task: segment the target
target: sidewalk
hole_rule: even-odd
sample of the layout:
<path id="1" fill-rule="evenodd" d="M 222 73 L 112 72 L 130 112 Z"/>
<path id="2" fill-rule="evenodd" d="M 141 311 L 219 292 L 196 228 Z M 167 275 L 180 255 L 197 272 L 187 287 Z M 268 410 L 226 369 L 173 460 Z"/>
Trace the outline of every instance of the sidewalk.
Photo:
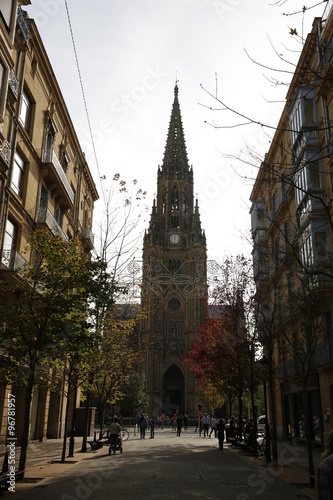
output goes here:
<path id="1" fill-rule="evenodd" d="M 307 450 L 304 446 L 284 441 L 278 443 L 278 463 L 271 462 L 267 464 L 265 457 L 259 459 L 247 454 L 241 450 L 238 451 L 243 454 L 246 459 L 250 460 L 267 471 L 268 474 L 272 476 L 277 477 L 285 482 L 296 486 L 306 495 L 311 499 L 316 500 L 316 493 L 315 488 L 310 488 L 309 483 L 309 476 Z M 314 468 L 316 473 L 318 465 L 323 459 L 321 455 L 323 450 L 314 448 L 313 453 Z"/>
<path id="2" fill-rule="evenodd" d="M 25 473 L 24 479 L 16 482 L 15 489 L 15 493 L 19 493 L 30 489 L 42 480 L 54 477 L 58 475 L 62 475 L 77 463 L 91 457 L 92 453 L 97 453 L 92 451 L 90 446 L 87 442 L 87 453 L 81 453 L 82 437 L 75 437 L 73 457 L 68 457 L 69 449 L 69 439 L 67 439 L 66 448 L 65 462 L 61 464 L 61 459 L 63 447 L 63 439 L 52 439 L 41 442 L 37 441 L 31 441 L 28 446 Z M 16 468 L 19 462 L 20 452 L 20 448 L 16 448 Z M 90 437 L 88 441 L 94 439 Z"/>
<path id="3" fill-rule="evenodd" d="M 16 493 L 27 492 L 38 483 L 46 479 L 63 475 L 68 472 L 69 468 L 82 461 L 91 458 L 93 454 L 105 453 L 105 448 L 94 452 L 87 443 L 87 453 L 81 453 L 82 437 L 75 438 L 74 453 L 74 457 L 68 457 L 68 450 L 69 440 L 67 440 L 67 449 L 65 463 L 60 462 L 62 453 L 63 439 L 47 440 L 43 442 L 31 442 L 28 448 L 25 477 L 22 481 L 17 481 L 15 489 Z M 274 477 L 278 478 L 289 484 L 295 485 L 309 498 L 315 500 L 316 498 L 315 489 L 308 486 L 309 482 L 309 478 L 306 449 L 302 446 L 296 445 L 292 445 L 286 442 L 283 442 L 278 444 L 279 461 L 276 465 L 272 462 L 267 464 L 264 456 L 261 460 L 250 455 L 238 448 L 233 448 L 233 451 L 241 456 L 243 460 L 250 461 L 260 469 L 265 476 L 267 481 L 272 481 Z M 314 449 L 313 452 L 315 471 L 322 459 L 321 454 L 321 450 Z M 130 432 L 130 441 L 139 439 L 139 435 L 134 436 L 132 429 Z M 17 451 L 16 464 L 18 464 L 19 456 L 19 447 Z M 193 432 L 195 428 L 189 429 L 189 433 Z"/>

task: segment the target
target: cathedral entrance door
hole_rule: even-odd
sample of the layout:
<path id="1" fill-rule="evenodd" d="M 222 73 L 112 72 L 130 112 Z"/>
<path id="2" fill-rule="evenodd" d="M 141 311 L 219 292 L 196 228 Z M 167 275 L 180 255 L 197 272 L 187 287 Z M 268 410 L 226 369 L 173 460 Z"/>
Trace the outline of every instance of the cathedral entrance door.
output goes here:
<path id="1" fill-rule="evenodd" d="M 184 412 L 184 391 L 185 393 L 184 384 L 184 377 L 182 372 L 179 367 L 175 365 L 171 365 L 165 373 L 163 381 L 163 411 L 170 415 L 174 414 L 178 409 L 180 412 Z"/>

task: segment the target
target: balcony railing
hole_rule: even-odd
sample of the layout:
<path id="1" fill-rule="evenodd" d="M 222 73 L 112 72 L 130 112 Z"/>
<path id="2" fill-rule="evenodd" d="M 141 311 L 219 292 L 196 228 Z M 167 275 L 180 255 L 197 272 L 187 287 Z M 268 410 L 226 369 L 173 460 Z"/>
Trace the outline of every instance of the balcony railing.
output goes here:
<path id="1" fill-rule="evenodd" d="M 74 192 L 67 178 L 63 168 L 58 158 L 53 149 L 45 149 L 43 155 L 43 162 L 52 164 L 57 175 L 60 180 L 65 191 L 72 205 L 74 204 Z"/>
<path id="2" fill-rule="evenodd" d="M 18 8 L 17 17 L 17 23 L 19 26 L 21 30 L 22 37 L 22 41 L 26 44 L 27 44 L 30 38 L 29 21 L 27 20 L 25 11 L 20 7 Z"/>
<path id="3" fill-rule="evenodd" d="M 37 216 L 36 221 L 39 223 L 45 224 L 51 231 L 54 235 L 58 235 L 62 237 L 62 238 L 66 240 L 68 239 L 67 237 L 48 208 L 44 207 L 37 209 Z"/>
<path id="4" fill-rule="evenodd" d="M 14 70 L 11 70 L 9 76 L 9 78 L 8 83 L 11 90 L 16 99 L 18 98 L 19 82 L 19 81 Z"/>
<path id="5" fill-rule="evenodd" d="M 10 250 L 8 251 L 4 250 L 2 256 L 2 265 L 10 270 L 14 271 L 18 271 L 18 274 L 20 274 L 20 270 L 26 266 L 28 265 L 28 263 L 18 252 L 14 250 Z"/>
<path id="6" fill-rule="evenodd" d="M 0 137 L 0 156 L 8 167 L 9 167 L 10 163 L 11 152 L 11 148 L 10 145 L 6 139 L 1 139 Z"/>

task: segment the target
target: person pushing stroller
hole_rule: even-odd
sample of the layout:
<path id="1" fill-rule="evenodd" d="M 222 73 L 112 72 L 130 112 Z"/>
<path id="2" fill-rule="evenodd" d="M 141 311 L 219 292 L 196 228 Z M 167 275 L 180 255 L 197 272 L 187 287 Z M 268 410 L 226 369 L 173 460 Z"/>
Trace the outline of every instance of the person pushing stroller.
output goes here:
<path id="1" fill-rule="evenodd" d="M 109 429 L 109 437 L 110 441 L 109 452 L 109 456 L 111 453 L 112 450 L 114 455 L 115 454 L 117 448 L 118 440 L 121 440 L 121 428 L 118 422 L 118 418 L 115 416 L 112 423 L 110 424 Z"/>

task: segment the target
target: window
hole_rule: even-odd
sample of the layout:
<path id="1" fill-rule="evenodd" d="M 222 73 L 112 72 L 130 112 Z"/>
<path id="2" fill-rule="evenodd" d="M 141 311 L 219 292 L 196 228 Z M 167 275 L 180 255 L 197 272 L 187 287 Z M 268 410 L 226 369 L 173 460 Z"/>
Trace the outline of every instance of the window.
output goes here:
<path id="1" fill-rule="evenodd" d="M 300 143 L 305 140 L 308 141 L 317 137 L 317 131 L 313 129 L 317 126 L 317 111 L 314 96 L 314 90 L 311 88 L 301 88 L 296 97 L 290 113 L 291 140 L 292 148 L 296 149 L 302 146 Z"/>
<path id="2" fill-rule="evenodd" d="M 55 217 L 56 221 L 61 229 L 62 229 L 63 225 L 63 214 L 60 209 L 61 208 L 56 208 L 55 215 Z"/>
<path id="3" fill-rule="evenodd" d="M 7 29 L 7 31 L 9 31 L 11 23 L 11 17 L 12 13 L 13 1 L 11 0 L 6 0 L 3 2 L 1 2 L 0 15 L 0 16 L 4 23 Z"/>
<path id="4" fill-rule="evenodd" d="M 312 266 L 314 264 L 313 245 L 311 233 L 308 233 L 307 237 L 304 239 L 300 246 L 300 250 L 301 260 L 303 266 L 306 267 Z"/>
<path id="5" fill-rule="evenodd" d="M 315 233 L 315 252 L 316 262 L 317 264 L 327 260 L 327 232 L 317 231 Z"/>
<path id="6" fill-rule="evenodd" d="M 311 196 L 311 191 L 319 191 L 323 189 L 323 183 L 321 161 L 320 159 L 313 159 L 314 155 L 312 152 L 309 158 L 310 153 L 305 152 L 304 157 L 298 171 L 295 176 L 295 184 L 296 188 L 295 195 L 296 207 L 298 208 L 304 198 L 309 197 L 309 193 Z"/>
<path id="7" fill-rule="evenodd" d="M 5 68 L 1 61 L 0 62 L 0 101 L 1 99 L 2 91 L 4 87 L 4 82 Z"/>
<path id="8" fill-rule="evenodd" d="M 56 130 L 51 120 L 49 120 L 48 126 L 46 131 L 45 144 L 45 148 L 44 159 L 47 161 L 51 161 L 52 157 L 52 153 L 54 141 L 55 139 Z"/>
<path id="9" fill-rule="evenodd" d="M 22 198 L 23 191 L 24 177 L 25 168 L 25 164 L 23 159 L 17 151 L 16 150 L 15 155 L 15 156 L 13 172 L 11 184 L 11 187 L 13 190 L 18 196 Z"/>
<path id="10" fill-rule="evenodd" d="M 17 233 L 17 227 L 8 219 L 6 224 L 6 228 L 4 240 L 3 254 L 2 259 L 2 263 L 8 267 L 10 267 L 10 265 L 13 260 L 13 252 L 16 247 Z"/>
<path id="11" fill-rule="evenodd" d="M 168 305 L 169 310 L 174 311 L 178 311 L 180 309 L 181 305 L 180 300 L 176 298 L 173 298 L 169 300 Z"/>
<path id="12" fill-rule="evenodd" d="M 31 100 L 25 91 L 23 91 L 22 96 L 20 115 L 20 120 L 28 132 L 30 130 L 32 111 L 32 102 Z"/>
<path id="13" fill-rule="evenodd" d="M 175 189 L 174 189 L 171 194 L 171 210 L 172 212 L 177 211 L 179 211 L 179 192 Z"/>
<path id="14" fill-rule="evenodd" d="M 179 216 L 171 216 L 171 227 L 174 228 L 179 228 Z"/>
<path id="15" fill-rule="evenodd" d="M 48 204 L 48 190 L 42 185 L 41 189 L 40 202 L 39 204 L 40 208 L 47 208 Z"/>

